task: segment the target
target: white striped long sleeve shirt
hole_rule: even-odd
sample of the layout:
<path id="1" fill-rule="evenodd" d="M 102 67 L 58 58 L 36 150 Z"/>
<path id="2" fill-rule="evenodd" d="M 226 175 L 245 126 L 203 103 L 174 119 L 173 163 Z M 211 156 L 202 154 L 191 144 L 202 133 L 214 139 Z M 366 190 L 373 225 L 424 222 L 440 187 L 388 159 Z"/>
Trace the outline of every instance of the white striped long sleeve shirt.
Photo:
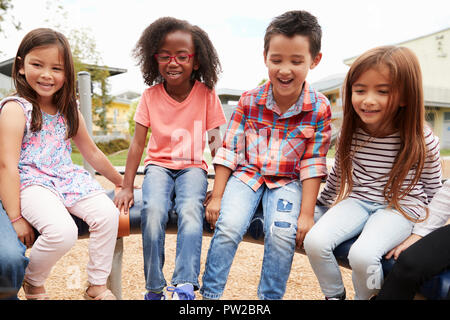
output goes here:
<path id="1" fill-rule="evenodd" d="M 353 189 L 348 197 L 378 203 L 386 203 L 383 193 L 386 184 L 396 156 L 400 147 L 400 138 L 399 133 L 380 138 L 375 138 L 371 137 L 360 128 L 354 135 L 352 146 L 353 157 L 352 161 L 353 169 Z M 441 181 L 442 177 L 439 149 L 439 140 L 428 127 L 424 131 L 427 153 L 427 155 L 422 173 L 418 182 L 410 192 L 399 203 L 404 211 L 414 219 L 418 218 L 423 219 L 426 214 L 425 208 L 442 185 Z M 339 187 L 339 182 L 340 178 L 338 174 L 340 171 L 338 159 L 337 157 L 334 165 L 327 179 L 326 185 L 318 200 L 318 204 L 327 206 L 331 206 L 336 198 Z M 411 169 L 402 185 L 405 190 L 413 176 L 413 172 Z"/>

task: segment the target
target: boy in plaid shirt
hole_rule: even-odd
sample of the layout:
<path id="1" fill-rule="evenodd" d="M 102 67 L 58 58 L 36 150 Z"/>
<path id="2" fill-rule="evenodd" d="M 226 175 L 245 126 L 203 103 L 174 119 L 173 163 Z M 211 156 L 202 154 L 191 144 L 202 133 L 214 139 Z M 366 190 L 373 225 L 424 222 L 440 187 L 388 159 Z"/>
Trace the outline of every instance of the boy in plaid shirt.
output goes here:
<path id="1" fill-rule="evenodd" d="M 222 295 L 236 250 L 245 233 L 261 200 L 264 214 L 264 256 L 258 292 L 259 299 L 282 299 L 290 272 L 295 246 L 300 247 L 306 234 L 314 223 L 314 209 L 322 177 L 327 175 L 326 160 L 331 134 L 331 113 L 329 103 L 325 96 L 311 88 L 305 80 L 309 71 L 317 66 L 321 59 L 321 28 L 314 16 L 304 11 L 290 11 L 274 19 L 267 28 L 264 43 L 264 59 L 268 70 L 269 82 L 243 94 L 230 120 L 223 143 L 213 161 L 216 173 L 213 190 L 206 200 L 206 219 L 215 230 L 208 253 L 201 292 L 205 299 L 218 299 Z"/>

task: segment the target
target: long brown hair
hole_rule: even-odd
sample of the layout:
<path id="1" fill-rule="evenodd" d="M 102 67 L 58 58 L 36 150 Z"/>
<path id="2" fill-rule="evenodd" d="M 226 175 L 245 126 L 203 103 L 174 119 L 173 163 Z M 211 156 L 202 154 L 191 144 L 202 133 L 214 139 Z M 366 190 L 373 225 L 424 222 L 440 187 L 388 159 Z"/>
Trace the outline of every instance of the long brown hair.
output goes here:
<path id="1" fill-rule="evenodd" d="M 29 101 L 33 106 L 31 124 L 30 128 L 32 132 L 40 131 L 42 127 L 42 114 L 39 106 L 37 94 L 27 82 L 25 76 L 20 74 L 19 71 L 23 65 L 26 55 L 32 50 L 38 47 L 43 47 L 51 45 L 57 45 L 63 57 L 64 62 L 65 82 L 61 89 L 53 95 L 53 102 L 58 110 L 63 116 L 66 122 L 68 133 L 68 138 L 75 136 L 77 132 L 79 124 L 78 109 L 76 101 L 75 82 L 75 75 L 72 56 L 69 44 L 65 36 L 58 32 L 48 28 L 39 28 L 33 30 L 26 34 L 19 46 L 13 65 L 12 76 L 17 94 Z"/>
<path id="2" fill-rule="evenodd" d="M 346 198 L 350 193 L 353 187 L 352 172 L 352 142 L 353 136 L 357 129 L 362 127 L 362 122 L 352 106 L 352 86 L 358 79 L 367 70 L 384 66 L 388 68 L 390 77 L 390 91 L 388 105 L 389 118 L 386 122 L 391 121 L 400 134 L 401 144 L 384 189 L 384 196 L 389 206 L 399 211 L 409 220 L 418 221 L 409 217 L 399 205 L 399 201 L 411 191 L 420 179 L 426 157 L 426 147 L 424 135 L 424 116 L 425 112 L 423 96 L 422 77 L 419 61 L 414 53 L 406 47 L 384 46 L 369 50 L 356 59 L 351 66 L 345 80 L 343 90 L 343 122 L 339 141 L 337 145 L 337 160 L 340 166 L 340 183 L 339 192 L 336 202 Z M 415 169 L 413 179 L 406 189 L 402 190 L 402 184 L 411 169 Z"/>

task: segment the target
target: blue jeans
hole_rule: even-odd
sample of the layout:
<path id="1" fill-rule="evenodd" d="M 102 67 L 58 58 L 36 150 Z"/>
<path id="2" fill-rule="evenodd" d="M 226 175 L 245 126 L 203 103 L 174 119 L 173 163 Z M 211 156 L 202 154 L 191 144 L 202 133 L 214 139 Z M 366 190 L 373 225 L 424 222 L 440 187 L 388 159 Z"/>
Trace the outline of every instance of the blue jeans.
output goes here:
<path id="1" fill-rule="evenodd" d="M 206 173 L 203 169 L 193 167 L 181 170 L 173 170 L 154 165 L 148 165 L 145 170 L 145 175 L 142 187 L 143 205 L 141 216 L 141 226 L 143 243 L 144 269 L 147 290 L 160 291 L 167 285 L 162 271 L 165 258 L 164 250 L 165 236 L 165 231 L 169 216 L 168 212 L 174 209 L 178 216 L 178 228 L 175 267 L 172 278 L 172 284 L 189 283 L 198 289 L 199 285 L 198 278 L 200 270 L 200 263 L 203 229 L 204 209 L 203 204 L 206 194 L 208 182 Z"/>
<path id="2" fill-rule="evenodd" d="M 0 298 L 17 299 L 17 293 L 20 289 L 24 278 L 25 270 L 28 264 L 28 259 L 25 255 L 26 247 L 18 238 L 16 233 L 9 219 L 0 202 L 0 238 L 1 236 L 0 245 Z"/>
<path id="3" fill-rule="evenodd" d="M 349 251 L 348 258 L 352 271 L 352 279 L 355 292 L 355 300 L 367 300 L 380 289 L 384 278 L 381 262 L 382 257 L 393 248 L 399 244 L 411 234 L 414 224 L 397 211 L 386 208 L 386 205 L 349 198 L 347 198 L 329 209 L 316 223 L 306 235 L 304 243 L 304 247 L 313 270 L 317 277 L 322 291 L 326 297 L 335 297 L 341 295 L 344 291 L 344 286 L 338 264 L 333 254 L 333 250 L 341 243 L 360 234 Z"/>
<path id="4" fill-rule="evenodd" d="M 236 251 L 246 232 L 253 216 L 261 200 L 264 214 L 264 254 L 259 286 L 257 294 L 260 299 L 282 299 L 290 272 L 294 253 L 298 218 L 300 212 L 301 196 L 302 189 L 299 181 L 294 181 L 283 187 L 270 189 L 264 184 L 255 192 L 246 184 L 232 175 L 228 181 L 222 199 L 220 213 L 209 249 L 204 273 L 202 281 L 203 285 L 200 291 L 205 298 L 214 299 L 221 298 Z"/>

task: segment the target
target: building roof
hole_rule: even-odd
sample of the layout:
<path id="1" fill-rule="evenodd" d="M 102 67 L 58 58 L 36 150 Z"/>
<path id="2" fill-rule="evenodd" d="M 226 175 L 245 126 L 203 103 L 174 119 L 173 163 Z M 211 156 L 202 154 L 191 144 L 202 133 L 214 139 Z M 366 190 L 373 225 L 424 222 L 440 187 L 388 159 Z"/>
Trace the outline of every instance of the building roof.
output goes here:
<path id="1" fill-rule="evenodd" d="M 331 75 L 318 81 L 311 84 L 312 87 L 320 92 L 324 93 L 330 91 L 337 89 L 340 89 L 344 81 L 346 75 L 342 73 L 341 74 L 337 74 Z"/>
<path id="2" fill-rule="evenodd" d="M 430 107 L 437 107 L 450 108 L 450 88 L 438 87 L 424 86 L 424 100 L 425 106 Z M 331 91 L 341 88 L 345 79 L 345 74 L 334 74 L 336 75 L 331 75 L 318 81 L 311 84 L 312 87 L 318 91 L 325 94 Z"/>
<path id="3" fill-rule="evenodd" d="M 5 60 L 1 62 L 0 63 L 0 73 L 1 73 L 7 76 L 11 77 L 12 67 L 14 60 L 14 58 L 10 58 L 10 59 Z"/>
<path id="4" fill-rule="evenodd" d="M 219 96 L 227 96 L 238 97 L 238 98 L 246 91 L 242 90 L 233 89 L 223 88 L 219 88 L 217 89 L 216 90 L 216 94 Z"/>
<path id="5" fill-rule="evenodd" d="M 134 101 L 139 99 L 141 95 L 139 93 L 132 91 L 125 91 L 118 94 L 117 94 L 113 97 L 113 101 L 119 103 L 126 104 L 128 105 Z"/>
<path id="6" fill-rule="evenodd" d="M 425 105 L 428 106 L 433 107 L 437 107 L 450 108 L 450 88 L 425 86 L 424 89 L 424 95 Z"/>
<path id="7" fill-rule="evenodd" d="M 119 93 L 115 95 L 115 97 L 124 99 L 129 100 L 133 100 L 140 97 L 142 95 L 138 93 L 133 91 L 128 90 Z"/>
<path id="8" fill-rule="evenodd" d="M 14 58 L 11 58 L 0 62 L 0 73 L 10 77 L 12 76 L 12 69 L 14 61 Z M 88 64 L 87 63 L 88 69 L 93 69 L 108 70 L 110 74 L 110 76 L 118 75 L 119 74 L 126 73 L 128 69 L 117 68 L 111 67 L 99 66 Z"/>

